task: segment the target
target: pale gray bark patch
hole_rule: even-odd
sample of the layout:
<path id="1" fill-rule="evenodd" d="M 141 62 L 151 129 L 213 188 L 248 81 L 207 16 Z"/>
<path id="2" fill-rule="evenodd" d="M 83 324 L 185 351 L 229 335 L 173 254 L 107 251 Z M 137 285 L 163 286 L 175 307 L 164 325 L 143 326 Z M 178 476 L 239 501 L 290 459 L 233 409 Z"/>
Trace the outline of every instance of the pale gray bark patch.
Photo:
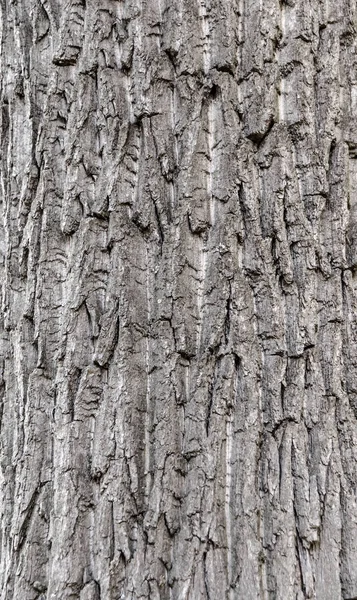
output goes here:
<path id="1" fill-rule="evenodd" d="M 163 0 L 144 2 L 137 0 L 2 0 L 0 74 L 1 123 L 0 268 L 2 286 L 0 336 L 0 600 L 304 600 L 352 600 L 357 598 L 357 270 L 357 68 L 356 5 L 348 0 Z"/>

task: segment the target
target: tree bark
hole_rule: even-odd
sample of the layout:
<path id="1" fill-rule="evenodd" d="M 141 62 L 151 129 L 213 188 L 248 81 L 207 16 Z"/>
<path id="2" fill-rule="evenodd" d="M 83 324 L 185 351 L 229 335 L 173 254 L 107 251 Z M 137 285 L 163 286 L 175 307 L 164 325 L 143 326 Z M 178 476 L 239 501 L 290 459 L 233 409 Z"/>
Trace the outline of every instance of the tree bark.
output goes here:
<path id="1" fill-rule="evenodd" d="M 348 600 L 357 599 L 357 73 L 356 2 L 342 0 L 1 0 L 1 190 L 0 455 L 0 599 L 7 600 Z"/>

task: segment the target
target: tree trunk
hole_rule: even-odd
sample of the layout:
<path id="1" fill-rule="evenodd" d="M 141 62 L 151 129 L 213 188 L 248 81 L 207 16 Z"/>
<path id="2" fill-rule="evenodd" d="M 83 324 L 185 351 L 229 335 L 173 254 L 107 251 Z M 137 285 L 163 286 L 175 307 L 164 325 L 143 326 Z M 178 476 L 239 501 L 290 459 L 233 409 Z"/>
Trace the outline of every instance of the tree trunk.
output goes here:
<path id="1" fill-rule="evenodd" d="M 356 1 L 349 0 L 7 0 L 1 0 L 1 274 L 0 385 L 1 395 L 0 598 L 4 600 L 350 600 L 357 598 L 357 75 Z"/>

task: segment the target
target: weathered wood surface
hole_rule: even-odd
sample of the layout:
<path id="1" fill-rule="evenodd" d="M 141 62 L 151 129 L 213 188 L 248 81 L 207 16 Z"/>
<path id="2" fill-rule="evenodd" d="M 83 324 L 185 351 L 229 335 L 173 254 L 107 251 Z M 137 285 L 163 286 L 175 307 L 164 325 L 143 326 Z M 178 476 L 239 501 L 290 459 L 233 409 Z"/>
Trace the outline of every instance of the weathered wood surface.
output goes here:
<path id="1" fill-rule="evenodd" d="M 357 70 L 356 1 L 350 0 L 30 0 L 1 0 L 1 307 L 0 352 L 1 395 L 0 600 L 348 600 L 357 598 Z"/>

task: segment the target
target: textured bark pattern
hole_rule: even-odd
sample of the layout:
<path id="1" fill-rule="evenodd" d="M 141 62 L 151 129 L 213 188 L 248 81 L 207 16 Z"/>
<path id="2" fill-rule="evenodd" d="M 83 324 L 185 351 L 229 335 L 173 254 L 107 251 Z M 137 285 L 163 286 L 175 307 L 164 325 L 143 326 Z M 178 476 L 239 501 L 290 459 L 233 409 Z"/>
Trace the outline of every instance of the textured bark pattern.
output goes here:
<path id="1" fill-rule="evenodd" d="M 1 364 L 1 529 L 0 596 L 2 600 L 304 600 L 343 600 L 357 598 L 357 47 L 356 0 L 8 0 L 1 0 Z"/>

